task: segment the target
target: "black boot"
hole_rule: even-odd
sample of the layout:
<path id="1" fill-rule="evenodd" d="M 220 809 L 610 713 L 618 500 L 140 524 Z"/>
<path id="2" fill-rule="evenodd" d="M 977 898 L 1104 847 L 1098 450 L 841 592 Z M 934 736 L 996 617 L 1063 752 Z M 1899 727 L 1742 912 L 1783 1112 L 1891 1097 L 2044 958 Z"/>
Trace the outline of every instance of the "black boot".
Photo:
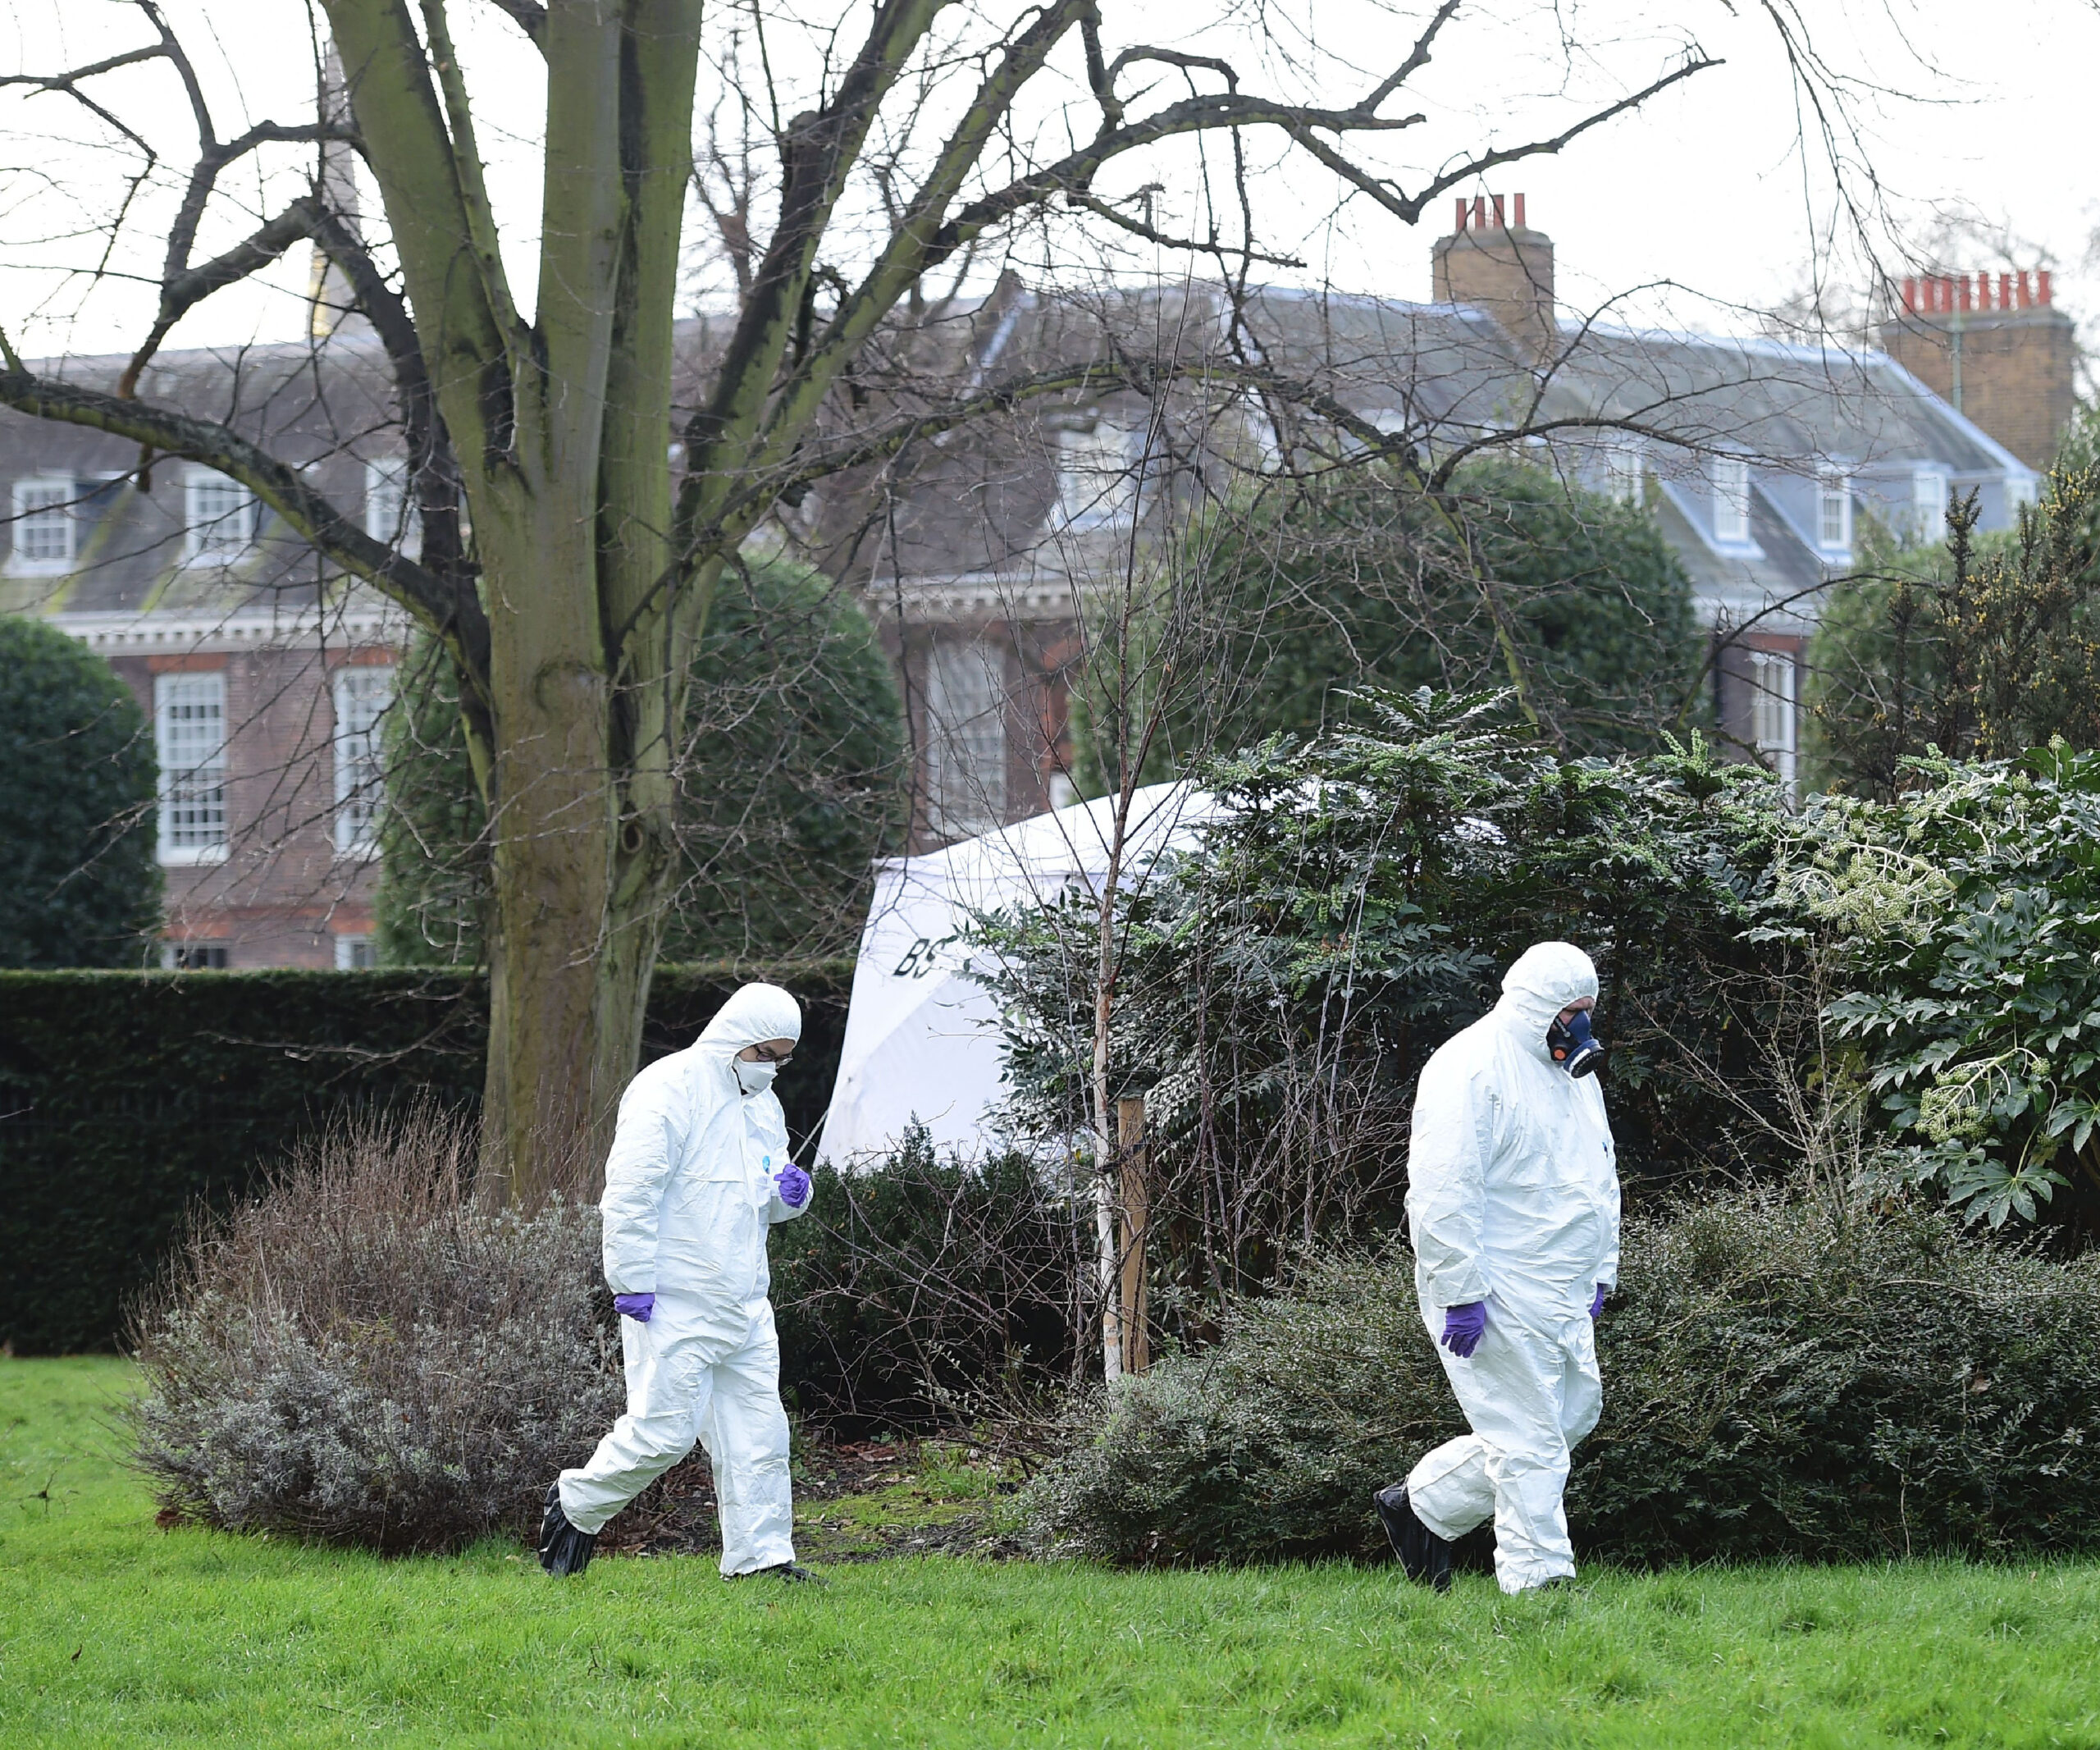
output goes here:
<path id="1" fill-rule="evenodd" d="M 765 1577 L 773 1578 L 788 1583 L 811 1583 L 822 1587 L 830 1583 L 821 1574 L 794 1561 L 789 1561 L 730 1577 L 735 1579 Z"/>
<path id="2" fill-rule="evenodd" d="M 1376 1493 L 1373 1501 L 1382 1524 L 1408 1579 L 1429 1585 L 1440 1593 L 1449 1591 L 1452 1583 L 1451 1544 L 1430 1530 L 1419 1519 L 1412 1507 L 1405 1483 L 1395 1483 Z"/>
<path id="3" fill-rule="evenodd" d="M 548 1574 L 557 1578 L 581 1573 L 588 1565 L 595 1551 L 596 1534 L 582 1532 L 568 1522 L 560 1504 L 558 1481 L 548 1490 L 540 1530 L 538 1553 L 541 1565 Z"/>

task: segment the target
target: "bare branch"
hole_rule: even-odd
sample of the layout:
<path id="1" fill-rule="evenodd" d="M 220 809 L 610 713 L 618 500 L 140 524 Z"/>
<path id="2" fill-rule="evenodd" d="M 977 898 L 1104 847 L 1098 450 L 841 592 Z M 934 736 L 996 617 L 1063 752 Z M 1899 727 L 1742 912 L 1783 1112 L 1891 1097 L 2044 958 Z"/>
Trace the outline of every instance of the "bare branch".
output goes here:
<path id="1" fill-rule="evenodd" d="M 134 354 L 120 379 L 116 392 L 120 399 L 131 399 L 142 372 L 158 350 L 167 332 L 192 307 L 215 292 L 267 266 L 294 242 L 311 235 L 315 209 L 311 198 L 303 196 L 231 249 L 202 266 L 176 273 L 163 284 L 158 312 L 147 337 Z"/>
<path id="2" fill-rule="evenodd" d="M 1594 128 L 1635 108 L 1669 88 L 1701 71 L 1726 64 L 1719 58 L 1689 57 L 1680 67 L 1635 94 L 1591 114 L 1555 137 L 1481 154 L 1437 176 L 1412 197 L 1397 194 L 1384 180 L 1372 177 L 1334 148 L 1312 137 L 1310 129 L 1323 125 L 1313 121 L 1289 126 L 1292 138 L 1311 155 L 1409 225 L 1417 222 L 1427 206 L 1453 187 L 1472 180 L 1504 164 L 1540 156 L 1557 154 L 1568 144 Z"/>
<path id="3" fill-rule="evenodd" d="M 368 579 L 445 641 L 470 675 L 486 675 L 488 627 L 478 605 L 417 562 L 390 550 L 337 509 L 292 468 L 226 426 L 34 374 L 1 336 L 0 354 L 7 363 L 0 374 L 0 403 L 30 416 L 98 430 L 210 466 L 245 485 L 313 546 L 354 574 Z"/>
<path id="4" fill-rule="evenodd" d="M 430 48 L 430 57 L 443 98 L 452 142 L 452 158 L 467 223 L 467 238 L 490 306 L 505 336 L 516 336 L 520 327 L 502 262 L 492 204 L 488 196 L 464 75 L 450 36 L 443 0 L 420 0 Z"/>
<path id="5" fill-rule="evenodd" d="M 1423 30 L 1407 58 L 1393 73 L 1364 98 L 1362 107 L 1374 112 L 1396 90 L 1431 60 L 1434 41 L 1449 20 L 1459 11 L 1463 0 L 1445 0 Z"/>
<path id="6" fill-rule="evenodd" d="M 1064 197 L 1068 206 L 1090 212 L 1136 236 L 1175 251 L 1221 257 L 1229 254 L 1245 261 L 1293 268 L 1303 268 L 1307 264 L 1302 258 L 1274 254 L 1248 248 L 1230 248 L 1218 243 L 1173 237 L 1130 217 L 1089 194 L 1073 190 Z"/>
<path id="7" fill-rule="evenodd" d="M 544 50 L 547 17 L 546 7 L 538 0 L 494 0 L 494 3 L 515 22 L 533 43 Z"/>

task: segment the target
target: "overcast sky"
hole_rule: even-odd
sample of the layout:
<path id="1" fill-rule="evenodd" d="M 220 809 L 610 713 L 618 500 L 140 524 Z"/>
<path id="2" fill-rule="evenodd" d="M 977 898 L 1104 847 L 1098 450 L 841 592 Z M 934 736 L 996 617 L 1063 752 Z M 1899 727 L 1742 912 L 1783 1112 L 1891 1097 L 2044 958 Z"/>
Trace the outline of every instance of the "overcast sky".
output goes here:
<path id="1" fill-rule="evenodd" d="M 1504 142 L 1563 125 L 1586 102 L 1617 95 L 1663 71 L 1690 41 L 1728 61 L 1550 158 L 1495 172 L 1488 190 L 1527 194 L 1530 222 L 1556 239 L 1563 300 L 1585 308 L 1618 298 L 1628 318 L 1714 328 L 1742 325 L 1805 283 L 1837 210 L 1821 153 L 1802 153 L 1794 93 L 1769 26 L 1756 7 L 1614 0 L 1502 0 L 1460 13 L 1409 103 L 1428 112 L 1424 126 L 1385 141 L 1386 164 L 1410 180 L 1484 138 Z M 1856 97 L 1870 164 L 1897 222 L 1888 259 L 1952 213 L 2004 228 L 2058 268 L 2061 301 L 2081 317 L 2100 311 L 2087 248 L 2100 216 L 2093 172 L 2091 73 L 2100 63 L 2100 11 L 2070 0 L 1883 0 L 1813 8 L 1819 43 L 1838 67 L 1903 94 Z M 133 343 L 152 311 L 151 273 L 173 190 L 165 170 L 136 199 L 141 242 L 111 258 L 112 276 L 94 287 L 77 272 L 100 258 L 94 221 L 124 199 L 138 153 L 63 97 L 0 93 L 0 319 L 24 351 L 114 351 Z M 1260 148 L 1257 219 L 1271 240 L 1309 265 L 1269 274 L 1404 297 L 1427 295 L 1429 244 L 1450 222 L 1445 199 L 1413 231 L 1361 202 L 1340 207 L 1329 173 L 1275 145 Z M 311 113 L 312 51 L 303 0 L 172 0 L 167 9 L 192 44 L 228 133 L 263 115 L 288 121 Z M 536 55 L 486 0 L 454 0 L 508 244 L 527 299 L 538 197 L 534 148 L 544 85 Z M 0 0 L 0 71 L 46 71 L 84 62 L 148 39 L 123 0 Z M 1354 97 L 1348 66 L 1390 65 L 1405 48 L 1409 11 L 1380 0 L 1297 0 L 1299 36 L 1286 47 L 1331 103 Z M 224 293 L 184 321 L 171 344 L 226 344 L 298 333 L 308 267 L 301 253 L 257 286 Z M 1105 0 L 1112 48 L 1134 16 L 1154 41 L 1225 51 L 1256 68 L 1249 18 L 1212 0 Z M 130 69 L 89 88 L 176 161 L 188 110 L 167 68 Z M 222 248 L 304 173 L 286 153 L 228 179 L 234 202 L 204 245 Z M 1169 220 L 1195 223 L 1201 208 L 1199 166 L 1185 148 L 1117 170 L 1110 195 L 1157 178 Z M 1069 85 L 1057 86 L 1030 121 L 1046 139 L 1062 135 Z M 801 21 L 819 28 L 851 14 L 827 0 L 800 0 Z M 1865 265 L 1841 248 L 1837 277 L 1857 287 Z M 1976 247 L 1959 266 L 2008 265 Z M 779 67 L 792 66 L 794 45 L 775 39 Z M 1556 23 L 1583 46 L 1571 57 L 1555 34 Z"/>

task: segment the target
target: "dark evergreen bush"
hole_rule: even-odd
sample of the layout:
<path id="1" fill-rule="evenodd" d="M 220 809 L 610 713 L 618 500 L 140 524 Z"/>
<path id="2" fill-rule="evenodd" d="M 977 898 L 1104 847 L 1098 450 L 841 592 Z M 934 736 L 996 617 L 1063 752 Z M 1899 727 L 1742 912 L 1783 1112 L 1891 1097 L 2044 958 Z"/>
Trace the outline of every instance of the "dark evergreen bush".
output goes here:
<path id="1" fill-rule="evenodd" d="M 891 1158 L 847 1175 L 819 1168 L 810 1214 L 773 1231 L 773 1291 L 782 1339 L 783 1386 L 797 1406 L 842 1430 L 955 1419 L 989 1410 L 1011 1413 L 1071 1378 L 1076 1332 L 1084 1327 L 1091 1250 L 1082 1213 L 1069 1193 L 1023 1155 L 1004 1155 L 973 1164 L 938 1156 L 920 1127 Z"/>
<path id="2" fill-rule="evenodd" d="M 1871 1214 L 1767 1189 L 1733 1193 L 1628 1227 L 1622 1285 L 1599 1329 L 1606 1405 L 1600 1428 L 1577 1452 L 1568 1506 L 1579 1553 L 1635 1562 L 2087 1548 L 2100 1542 L 2100 1472 L 2087 1457 L 2100 1432 L 2100 1256 L 2065 1263 L 1975 1236 L 1945 1211 Z M 1220 1343 L 1123 1383 L 1084 1438 L 1031 1487 L 1031 1515 L 1045 1542 L 1121 1562 L 1249 1561 L 1323 1553 L 1383 1555 L 1370 1494 L 1463 1426 L 1416 1309 L 1410 1255 L 1397 1241 L 1378 1251 L 1330 1255 L 1310 1265 L 1286 1295 L 1235 1304 Z"/>
<path id="3" fill-rule="evenodd" d="M 601 1285 L 596 1211 L 556 1196 L 536 1212 L 502 1207 L 474 1195 L 472 1128 L 427 1111 L 337 1127 L 307 1149 L 258 1199 L 195 1230 L 136 1328 L 147 1393 L 136 1411 L 139 1460 L 165 1512 L 231 1531 L 276 1533 L 399 1553 L 457 1549 L 483 1536 L 534 1528 L 546 1487 L 560 1469 L 582 1462 L 623 1403 L 612 1308 Z"/>
<path id="4" fill-rule="evenodd" d="M 113 966 L 139 964 L 160 920 L 161 875 L 155 857 L 153 816 L 157 768 L 152 733 L 134 695 L 103 659 L 67 635 L 32 618 L 0 615 L 0 967 Z"/>

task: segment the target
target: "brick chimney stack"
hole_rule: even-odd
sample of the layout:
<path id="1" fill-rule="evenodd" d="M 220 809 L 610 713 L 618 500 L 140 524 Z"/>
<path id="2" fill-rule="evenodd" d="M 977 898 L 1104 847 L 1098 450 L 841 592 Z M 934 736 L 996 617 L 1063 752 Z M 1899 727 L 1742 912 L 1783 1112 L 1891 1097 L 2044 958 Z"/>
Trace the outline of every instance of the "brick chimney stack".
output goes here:
<path id="1" fill-rule="evenodd" d="M 1882 349 L 2028 465 L 2047 468 L 2074 411 L 2076 351 L 2073 322 L 2053 304 L 2052 275 L 2046 272 L 1911 277 L 1891 288 L 1891 313 L 1879 329 Z"/>
<path id="2" fill-rule="evenodd" d="M 1554 290 L 1554 246 L 1549 236 L 1526 226 L 1525 195 L 1518 193 L 1509 206 L 1500 194 L 1457 200 L 1454 232 L 1438 240 L 1432 248 L 1432 295 L 1437 301 L 1468 304 L 1486 310 L 1535 361 L 1552 356 L 1559 345 Z"/>

